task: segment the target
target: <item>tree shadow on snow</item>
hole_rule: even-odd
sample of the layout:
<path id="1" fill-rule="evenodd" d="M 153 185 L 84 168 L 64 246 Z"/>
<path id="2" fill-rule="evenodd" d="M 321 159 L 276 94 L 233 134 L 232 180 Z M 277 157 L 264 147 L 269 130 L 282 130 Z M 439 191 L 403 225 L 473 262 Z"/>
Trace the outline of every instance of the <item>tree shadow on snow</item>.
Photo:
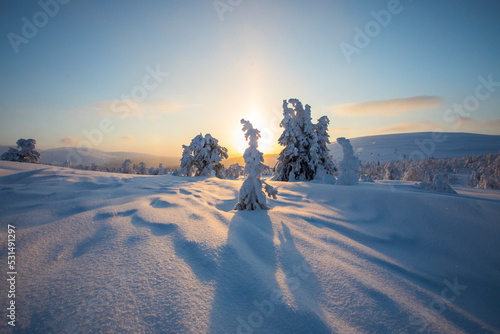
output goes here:
<path id="1" fill-rule="evenodd" d="M 310 329 L 316 333 L 329 333 L 330 331 L 314 313 L 292 307 L 283 301 L 283 294 L 276 278 L 278 250 L 274 243 L 274 235 L 272 223 L 267 211 L 237 211 L 230 223 L 227 240 L 219 258 L 219 264 L 214 278 L 215 282 L 215 296 L 212 304 L 210 333 L 291 333 Z"/>

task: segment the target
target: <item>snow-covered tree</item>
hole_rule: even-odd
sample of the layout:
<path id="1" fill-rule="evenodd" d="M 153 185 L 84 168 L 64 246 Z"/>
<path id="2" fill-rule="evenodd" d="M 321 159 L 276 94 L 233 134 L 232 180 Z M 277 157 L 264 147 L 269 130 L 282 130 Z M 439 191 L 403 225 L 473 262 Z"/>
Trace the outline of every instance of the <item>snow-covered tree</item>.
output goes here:
<path id="1" fill-rule="evenodd" d="M 163 163 L 160 163 L 158 169 L 157 175 L 163 175 L 167 174 L 167 172 L 163 166 Z"/>
<path id="2" fill-rule="evenodd" d="M 327 144 L 329 144 L 328 126 L 329 122 L 328 118 L 324 116 L 319 119 L 317 124 L 313 125 L 311 117 L 311 107 L 307 104 L 304 108 L 302 104 L 298 99 L 283 100 L 283 113 L 284 117 L 280 125 L 284 130 L 277 142 L 284 147 L 280 155 L 276 167 L 276 175 L 274 179 L 279 181 L 300 180 L 313 180 L 318 172 L 322 171 L 328 174 L 333 174 L 335 168 L 328 154 Z M 291 103 L 292 108 L 288 107 Z"/>
<path id="3" fill-rule="evenodd" d="M 2 160 L 24 162 L 37 163 L 41 157 L 41 154 L 35 150 L 36 140 L 34 139 L 24 139 L 20 138 L 16 143 L 18 149 L 11 148 L 6 152 L 1 155 L 0 159 Z"/>
<path id="4" fill-rule="evenodd" d="M 329 155 L 330 150 L 328 149 L 327 144 L 330 144 L 329 136 L 328 131 L 328 127 L 330 122 L 327 116 L 323 116 L 317 120 L 319 121 L 315 126 L 315 130 L 317 137 L 317 153 L 318 165 L 322 167 L 327 173 L 332 174 L 336 171 L 335 165 L 333 163 Z"/>
<path id="5" fill-rule="evenodd" d="M 133 168 L 132 161 L 130 159 L 126 159 L 123 163 L 120 170 L 121 172 L 122 173 L 133 174 Z"/>
<path id="6" fill-rule="evenodd" d="M 244 167 L 239 165 L 237 162 L 236 164 L 232 164 L 230 167 L 225 170 L 225 178 L 228 179 L 238 179 L 242 174 L 243 176 L 244 168 Z"/>
<path id="7" fill-rule="evenodd" d="M 1 160 L 10 161 L 18 161 L 18 150 L 14 148 L 9 148 L 9 150 L 8 151 L 3 153 L 0 158 Z"/>
<path id="8" fill-rule="evenodd" d="M 243 129 L 242 129 L 245 133 L 245 139 L 249 142 L 249 146 L 245 151 L 243 156 L 245 163 L 245 171 L 248 175 L 247 179 L 244 181 L 239 193 L 239 202 L 235 205 L 235 210 L 245 210 L 268 209 L 266 202 L 266 196 L 263 191 L 263 187 L 268 196 L 276 198 L 278 191 L 261 179 L 261 175 L 264 168 L 263 160 L 264 162 L 263 154 L 258 149 L 258 140 L 261 136 L 259 130 L 254 128 L 250 122 L 242 119 Z"/>
<path id="9" fill-rule="evenodd" d="M 398 168 L 395 166 L 394 162 L 387 162 L 385 165 L 385 175 L 384 179 L 387 180 L 400 180 L 401 178 Z"/>
<path id="10" fill-rule="evenodd" d="M 140 162 L 137 167 L 137 171 L 138 173 L 143 175 L 147 175 L 149 171 L 147 167 L 147 164 L 143 162 Z"/>
<path id="11" fill-rule="evenodd" d="M 220 161 L 223 159 L 228 158 L 227 149 L 219 145 L 217 140 L 209 134 L 207 134 L 203 137 L 201 133 L 194 138 L 189 146 L 183 145 L 183 152 L 181 160 L 181 172 L 187 176 L 210 176 L 213 170 L 215 172 L 215 176 L 219 178 L 223 178 L 224 167 Z"/>
<path id="12" fill-rule="evenodd" d="M 343 137 L 339 137 L 341 138 L 337 138 L 337 142 L 342 146 L 343 152 L 343 159 L 339 165 L 340 169 L 340 173 L 337 179 L 337 185 L 355 185 L 359 182 L 358 178 L 357 173 L 359 173 L 358 169 L 360 165 L 359 159 L 355 155 L 350 140 Z"/>

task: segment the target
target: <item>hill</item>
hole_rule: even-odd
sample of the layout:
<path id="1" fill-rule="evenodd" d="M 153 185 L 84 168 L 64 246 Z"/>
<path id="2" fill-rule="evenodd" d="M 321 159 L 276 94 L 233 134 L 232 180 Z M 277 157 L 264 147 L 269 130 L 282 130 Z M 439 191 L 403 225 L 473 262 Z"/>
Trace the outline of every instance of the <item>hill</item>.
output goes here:
<path id="1" fill-rule="evenodd" d="M 462 157 L 468 155 L 474 155 L 496 153 L 500 152 L 500 136 L 463 133 L 446 133 L 438 140 L 433 140 L 433 132 L 421 132 L 419 133 L 410 133 L 382 135 L 352 138 L 351 142 L 355 151 L 362 162 L 374 162 L 379 161 L 384 162 L 389 161 L 408 160 L 410 156 L 415 160 L 427 159 L 432 156 L 436 158 L 443 158 Z M 336 142 L 329 146 L 331 150 L 331 154 L 336 161 L 342 160 L 342 150 L 339 144 Z"/>
<path id="2" fill-rule="evenodd" d="M 68 160 L 70 160 L 73 165 L 80 164 L 89 166 L 93 163 L 105 167 L 120 167 L 125 159 L 131 159 L 133 163 L 145 162 L 150 167 L 158 167 L 159 163 L 163 163 L 164 167 L 179 168 L 180 162 L 180 158 L 172 157 L 166 157 L 149 154 L 132 152 L 106 152 L 95 149 L 89 152 L 79 152 L 74 148 L 59 148 L 43 150 L 39 150 L 42 155 L 41 162 L 44 163 L 52 163 L 61 164 Z"/>
<path id="3" fill-rule="evenodd" d="M 383 162 L 395 160 L 408 160 L 410 156 L 415 160 L 432 157 L 439 158 L 461 157 L 467 155 L 473 155 L 495 153 L 500 152 L 500 136 L 460 133 L 445 133 L 445 139 L 438 142 L 433 141 L 433 136 L 431 132 L 423 132 L 421 133 L 410 133 L 372 136 L 352 138 L 351 142 L 358 156 L 362 162 Z M 81 164 L 89 166 L 93 163 L 106 167 L 119 167 L 125 159 L 130 159 L 135 163 L 144 162 L 150 167 L 157 167 L 161 162 L 165 167 L 180 168 L 180 157 L 168 157 L 132 152 L 106 152 L 95 149 L 89 152 L 83 152 L 76 155 L 68 152 L 77 152 L 76 148 L 62 148 L 39 150 L 42 155 L 41 162 L 61 164 L 68 159 L 74 164 Z M 342 150 L 332 137 L 332 143 L 329 147 L 334 160 L 338 161 L 342 160 Z M 235 163 L 244 164 L 243 158 L 239 156 L 232 156 L 222 161 L 226 168 Z M 279 154 L 266 154 L 264 164 L 274 168 Z M 6 152 L 10 146 L 0 146 L 0 153 Z"/>
<path id="4" fill-rule="evenodd" d="M 7 240 L 7 223 L 16 227 L 16 281 L 17 331 L 67 333 L 87 332 L 144 333 L 430 333 L 499 333 L 500 273 L 498 266 L 500 262 L 500 192 L 458 187 L 456 196 L 419 190 L 413 183 L 393 181 L 366 183 L 351 187 L 302 182 L 269 182 L 279 189 L 278 199 L 268 199 L 270 211 L 233 212 L 242 180 L 225 180 L 203 177 L 147 176 L 94 172 L 39 165 L 0 161 L 0 239 Z M 0 289 L 8 292 L 8 281 L 0 280 Z M 1 253 L 7 254 L 7 244 L 2 242 Z M 6 321 L 1 321 L 0 332 L 7 328 Z"/>

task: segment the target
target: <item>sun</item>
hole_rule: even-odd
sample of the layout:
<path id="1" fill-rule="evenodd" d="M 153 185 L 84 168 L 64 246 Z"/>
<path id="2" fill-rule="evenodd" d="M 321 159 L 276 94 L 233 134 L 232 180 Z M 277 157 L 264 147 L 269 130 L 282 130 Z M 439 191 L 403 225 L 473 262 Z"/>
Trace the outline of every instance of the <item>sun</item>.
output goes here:
<path id="1" fill-rule="evenodd" d="M 275 140 L 274 135 L 271 130 L 270 126 L 266 120 L 261 114 L 256 107 L 250 107 L 245 115 L 242 119 L 248 120 L 252 123 L 254 127 L 261 131 L 261 137 L 258 143 L 259 144 L 258 148 L 263 154 L 268 154 L 272 147 Z M 241 126 L 240 125 L 234 133 L 235 151 L 239 154 L 243 154 L 248 147 L 248 143 L 246 142 L 244 134 L 241 130 Z"/>

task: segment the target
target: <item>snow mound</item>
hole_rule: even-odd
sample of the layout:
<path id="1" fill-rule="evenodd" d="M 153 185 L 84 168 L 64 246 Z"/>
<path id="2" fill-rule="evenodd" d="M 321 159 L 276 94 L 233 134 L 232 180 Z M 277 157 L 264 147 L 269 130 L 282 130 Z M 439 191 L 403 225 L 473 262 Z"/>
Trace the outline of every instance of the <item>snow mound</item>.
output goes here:
<path id="1" fill-rule="evenodd" d="M 95 172 L 2 161 L 0 165 L 0 238 L 7 241 L 7 224 L 16 225 L 16 239 L 18 282 L 16 295 L 17 315 L 16 330 L 20 332 L 89 333 L 103 332 L 172 333 L 454 333 L 498 333 L 500 329 L 500 243 L 500 195 L 496 191 L 456 187 L 456 196 L 416 190 L 412 182 L 380 181 L 350 187 L 304 182 L 268 182 L 280 188 L 280 197 L 267 200 L 270 210 L 233 211 L 242 181 L 204 177 L 146 176 Z M 0 291 L 7 291 L 6 279 L 0 281 Z M 6 321 L 1 321 L 0 332 L 8 331 Z M 0 250 L 3 257 L 8 252 L 3 242 Z"/>
<path id="2" fill-rule="evenodd" d="M 434 176 L 433 182 L 422 182 L 419 184 L 419 188 L 423 190 L 429 190 L 438 192 L 456 194 L 456 191 L 447 183 L 443 180 L 443 176 L 439 174 L 438 174 Z"/>

